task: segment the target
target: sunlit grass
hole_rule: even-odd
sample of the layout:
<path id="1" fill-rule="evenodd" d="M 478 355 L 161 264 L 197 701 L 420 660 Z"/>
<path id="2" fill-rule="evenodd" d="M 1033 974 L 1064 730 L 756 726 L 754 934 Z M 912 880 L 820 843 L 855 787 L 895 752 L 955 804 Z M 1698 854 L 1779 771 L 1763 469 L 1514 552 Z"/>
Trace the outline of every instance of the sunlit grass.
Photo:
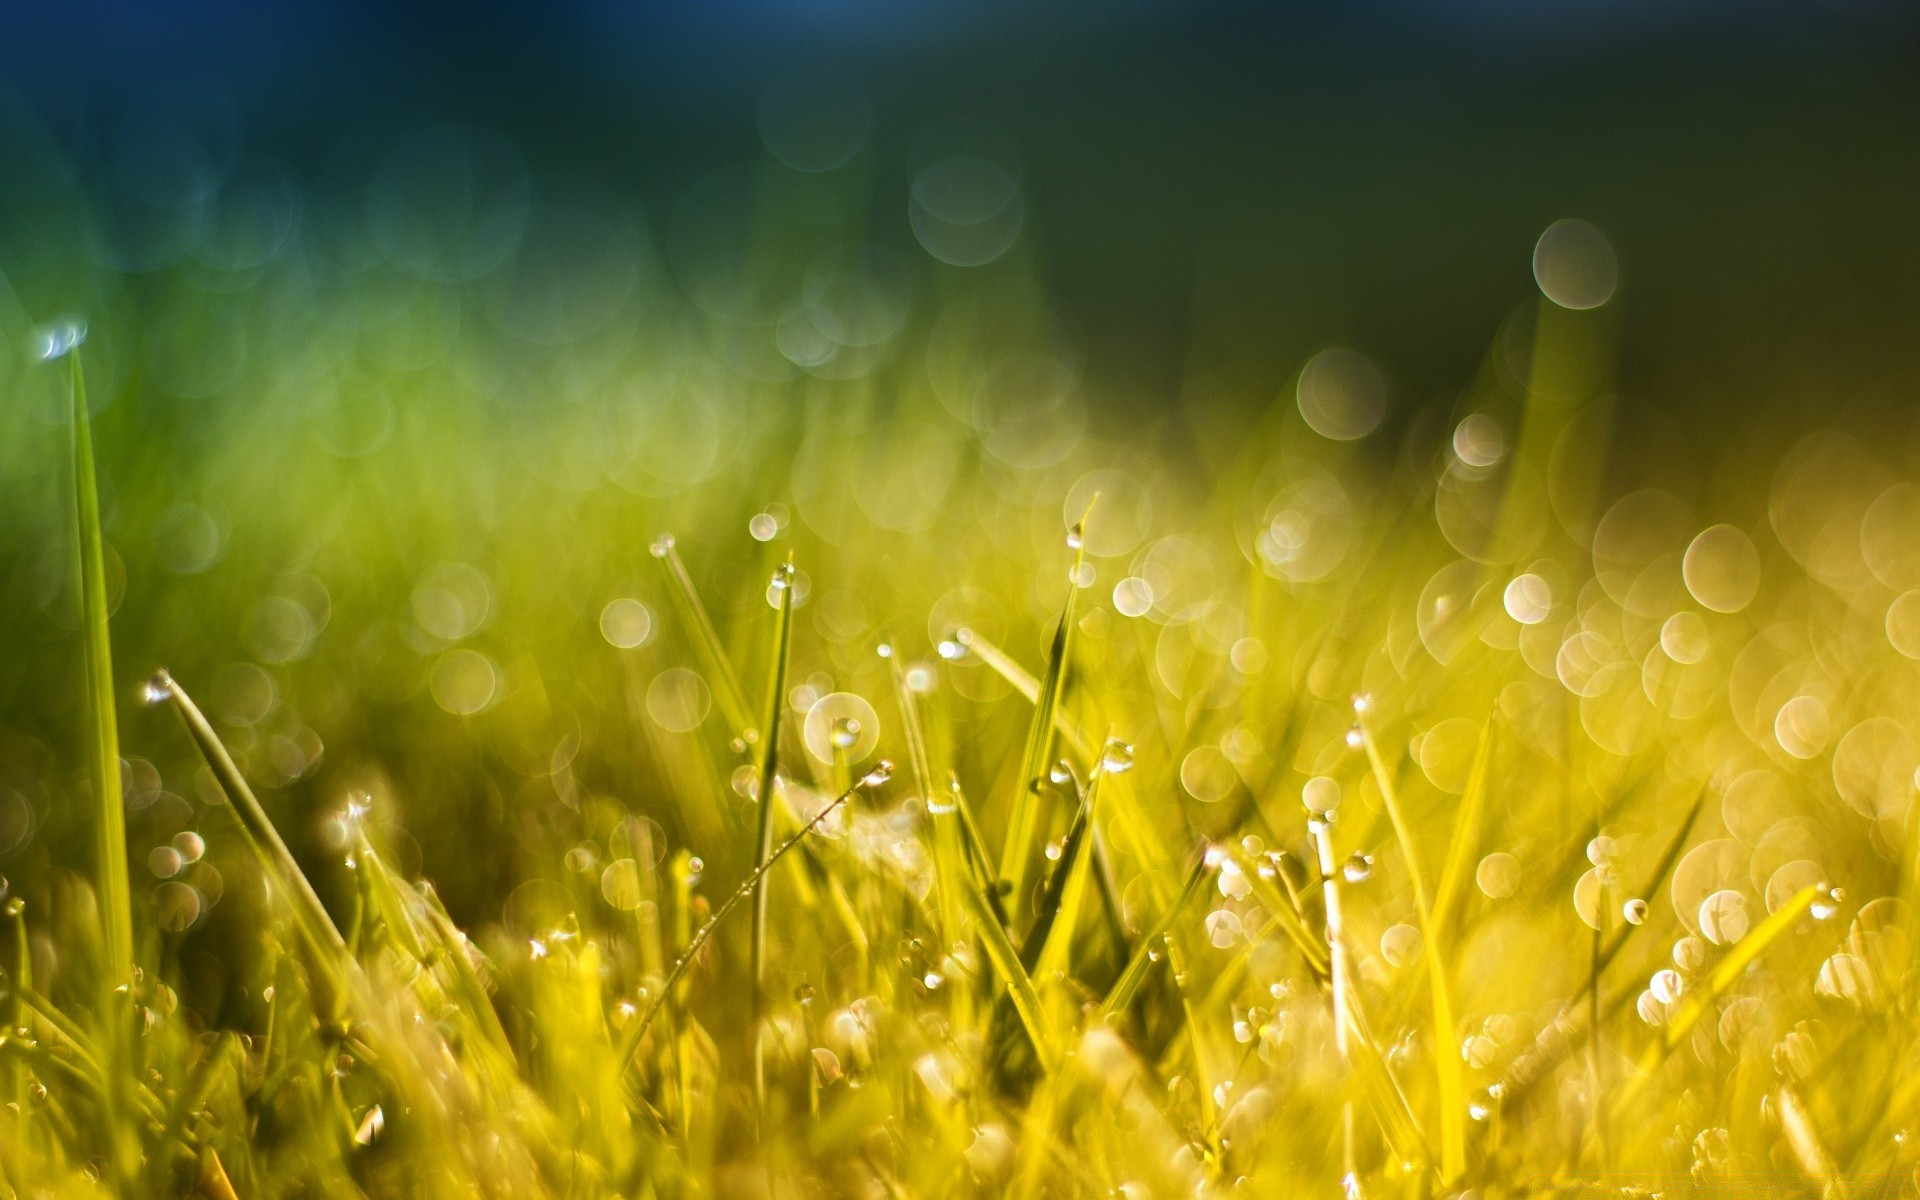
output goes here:
<path id="1" fill-rule="evenodd" d="M 1074 349 L 1016 266 L 879 342 L 841 345 L 856 365 L 764 358 L 776 330 L 707 321 L 642 288 L 579 337 L 500 280 L 408 282 L 436 305 L 317 304 L 325 256 L 225 282 L 251 349 L 226 390 L 186 394 L 225 360 L 211 333 L 103 321 L 95 340 L 12 329 L 7 492 L 15 497 L 1 737 L 0 1195 L 996 1196 L 1439 1195 L 1749 1182 L 1814 1192 L 1913 1182 L 1912 803 L 1920 757 L 1920 492 L 1878 446 L 1817 432 L 1757 466 L 1707 471 L 1611 394 L 1613 251 L 1576 230 L 1608 266 L 1604 296 L 1572 265 L 1540 275 L 1550 300 L 1515 317 L 1455 401 L 1420 407 L 1355 351 L 1327 351 L 1243 413 L 1183 416 L 1203 450 L 1172 457 L 1169 421 L 1133 429 L 1078 388 Z"/>

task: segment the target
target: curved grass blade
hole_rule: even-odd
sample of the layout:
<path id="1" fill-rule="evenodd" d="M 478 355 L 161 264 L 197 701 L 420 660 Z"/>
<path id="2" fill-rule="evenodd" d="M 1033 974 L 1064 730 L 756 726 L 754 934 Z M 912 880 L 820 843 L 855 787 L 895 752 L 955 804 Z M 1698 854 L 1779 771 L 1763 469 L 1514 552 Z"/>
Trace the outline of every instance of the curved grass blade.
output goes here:
<path id="1" fill-rule="evenodd" d="M 861 788 L 885 782 L 890 765 L 881 759 L 880 766 L 821 808 L 819 812 L 774 849 L 764 862 L 724 901 L 689 939 L 663 982 L 640 1017 L 629 1026 L 618 1051 L 619 1060 L 631 1068 L 633 1055 L 658 1013 L 698 954 L 727 916 L 754 892 L 763 875 Z"/>
<path id="2" fill-rule="evenodd" d="M 974 630 L 961 630 L 957 637 L 970 653 L 977 655 L 983 662 L 1031 703 L 1038 703 L 1042 683 L 1001 648 Z M 1091 757 L 1092 748 L 1084 733 L 1065 712 L 1056 708 L 1053 715 L 1054 729 L 1082 757 Z"/>

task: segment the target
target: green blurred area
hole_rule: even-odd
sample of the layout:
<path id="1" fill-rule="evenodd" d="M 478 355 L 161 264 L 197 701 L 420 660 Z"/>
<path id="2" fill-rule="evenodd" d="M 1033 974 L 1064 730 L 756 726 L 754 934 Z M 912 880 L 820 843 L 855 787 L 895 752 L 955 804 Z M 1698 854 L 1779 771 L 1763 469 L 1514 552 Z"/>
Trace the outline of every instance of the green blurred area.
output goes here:
<path id="1" fill-rule="evenodd" d="M 179 158 L 132 113 L 83 153 L 62 150 L 26 107 L 10 111 L 0 262 L 0 738 L 0 867 L 20 889 L 41 888 L 86 842 L 71 811 L 77 703 L 60 376 L 33 359 L 33 330 L 66 313 L 86 320 L 123 697 L 161 665 L 203 700 L 308 863 L 331 860 L 324 819 L 366 787 L 404 873 L 430 876 L 463 923 L 501 921 L 516 886 L 566 877 L 565 852 L 637 812 L 733 879 L 750 815 L 712 691 L 668 672 L 701 670 L 649 545 L 672 530 L 751 695 L 772 622 L 765 583 L 789 549 L 805 577 L 793 672 L 807 694 L 886 692 L 880 640 L 927 665 L 961 626 L 985 633 L 1037 668 L 1060 599 L 1067 518 L 1100 486 L 1098 586 L 1142 743 L 1157 722 L 1164 756 L 1238 726 L 1231 647 L 1258 633 L 1294 696 L 1319 647 L 1258 631 L 1279 612 L 1297 631 L 1352 602 L 1385 610 L 1465 547 L 1420 533 L 1402 563 L 1355 582 L 1365 538 L 1431 505 L 1429 461 L 1468 412 L 1493 412 L 1512 434 L 1545 372 L 1540 344 L 1570 356 L 1570 408 L 1591 405 L 1584 517 L 1535 504 L 1535 547 L 1585 567 L 1595 514 L 1642 486 L 1672 492 L 1698 520 L 1751 522 L 1778 456 L 1813 424 L 1852 426 L 1895 469 L 1910 467 L 1920 245 L 1911 228 L 1913 87 L 1896 48 L 1752 46 L 1716 65 L 1710 38 L 1488 72 L 1421 63 L 1404 45 L 1372 63 L 1364 39 L 1249 39 L 1222 52 L 1233 22 L 1158 42 L 1136 28 L 866 62 L 874 121 L 843 166 L 797 171 L 756 134 L 751 87 L 679 128 L 611 106 L 594 122 L 557 119 L 593 97 L 585 83 L 534 113 L 460 93 L 473 124 L 351 130 L 328 155 L 296 152 L 308 129 L 265 121 L 257 144 L 188 132 Z M 134 857 L 206 822 L 212 797 L 169 717 L 129 709 Z M 991 671 L 965 660 L 939 666 L 952 726 L 940 735 L 969 789 L 997 795 L 1024 717 Z M 1327 346 L 1354 347 L 1382 369 L 1390 404 L 1379 434 L 1334 446 L 1301 425 L 1294 379 Z M 1527 265 L 1540 230 L 1567 215 L 1599 225 L 1623 264 L 1617 300 L 1577 319 L 1542 305 Z M 939 201 L 986 222 L 1019 212 L 1005 251 L 979 267 L 940 260 L 912 225 L 925 170 L 965 158 L 994 168 Z M 1254 542 L 1280 494 L 1303 485 L 1341 542 L 1325 577 L 1275 580 Z M 1188 599 L 1139 624 L 1114 614 L 1113 585 L 1161 570 Z M 1173 838 L 1212 811 L 1180 800 L 1163 815 Z M 186 953 L 223 937 L 215 905 Z M 1274 735 L 1278 712 L 1250 717 L 1248 738 Z"/>

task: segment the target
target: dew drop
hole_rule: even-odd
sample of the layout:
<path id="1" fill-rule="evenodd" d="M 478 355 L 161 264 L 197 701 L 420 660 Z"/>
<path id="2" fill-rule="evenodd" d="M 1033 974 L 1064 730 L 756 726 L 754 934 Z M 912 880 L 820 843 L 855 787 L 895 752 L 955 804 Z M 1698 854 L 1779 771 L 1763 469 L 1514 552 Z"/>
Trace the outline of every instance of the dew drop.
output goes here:
<path id="1" fill-rule="evenodd" d="M 1083 524 L 1077 523 L 1068 530 L 1066 538 L 1066 545 L 1069 550 L 1079 551 L 1083 545 Z"/>
<path id="2" fill-rule="evenodd" d="M 1059 760 L 1049 769 L 1049 780 L 1056 785 L 1065 785 L 1073 781 L 1075 777 L 1072 767 L 1064 760 Z"/>
<path id="3" fill-rule="evenodd" d="M 1622 910 L 1624 919 L 1631 925 L 1642 925 L 1648 917 L 1649 907 L 1646 900 L 1639 898 L 1632 898 L 1625 902 Z"/>
<path id="4" fill-rule="evenodd" d="M 1131 744 L 1116 738 L 1108 740 L 1103 747 L 1100 765 L 1103 771 L 1108 774 L 1122 774 L 1132 769 L 1134 762 L 1134 749 Z"/>
<path id="5" fill-rule="evenodd" d="M 44 326 L 35 332 L 34 338 L 36 355 L 43 361 L 51 361 L 66 356 L 86 340 L 88 330 L 85 323 L 77 320 L 67 320 Z"/>
<path id="6" fill-rule="evenodd" d="M 1676 971 L 1671 969 L 1663 969 L 1652 976 L 1649 983 L 1648 991 L 1664 1005 L 1671 1005 L 1681 997 L 1685 986 L 1682 976 Z"/>
<path id="7" fill-rule="evenodd" d="M 650 553 L 657 558 L 665 558 L 675 548 L 675 537 L 670 533 L 663 533 L 655 539 L 650 548 Z"/>
<path id="8" fill-rule="evenodd" d="M 862 786 L 872 788 L 880 786 L 886 783 L 891 779 L 894 769 L 894 765 L 890 760 L 880 759 L 875 765 L 861 780 Z"/>
<path id="9" fill-rule="evenodd" d="M 1359 883 L 1369 879 L 1374 865 L 1372 857 L 1365 853 L 1356 851 L 1347 859 L 1342 868 L 1343 877 L 1350 883 Z"/>
<path id="10" fill-rule="evenodd" d="M 143 686 L 140 698 L 145 705 L 152 706 L 167 702 L 173 696 L 174 684 L 168 671 L 162 669 L 154 674 Z"/>
<path id="11" fill-rule="evenodd" d="M 1360 726 L 1354 725 L 1347 731 L 1345 738 L 1346 744 L 1351 748 L 1361 748 L 1364 744 L 1365 736 Z"/>
<path id="12" fill-rule="evenodd" d="M 1814 919 L 1823 921 L 1832 919 L 1838 913 L 1840 904 L 1844 901 L 1844 892 L 1841 888 L 1829 887 L 1824 881 L 1816 885 L 1816 891 L 1809 910 Z"/>

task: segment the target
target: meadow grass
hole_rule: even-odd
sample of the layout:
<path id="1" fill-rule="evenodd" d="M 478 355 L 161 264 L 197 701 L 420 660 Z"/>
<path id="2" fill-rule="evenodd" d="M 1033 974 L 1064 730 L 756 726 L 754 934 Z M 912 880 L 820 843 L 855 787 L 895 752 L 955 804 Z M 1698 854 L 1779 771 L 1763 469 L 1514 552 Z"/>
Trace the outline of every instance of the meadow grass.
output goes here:
<path id="1" fill-rule="evenodd" d="M 689 499 L 611 506 L 598 485 L 530 484 L 419 379 L 420 409 L 379 455 L 213 440 L 197 506 L 161 508 L 127 406 L 89 409 L 77 336 L 55 336 L 11 378 L 60 393 L 69 462 L 58 563 L 76 619 L 30 659 L 85 771 L 47 769 L 38 741 L 8 730 L 0 765 L 35 834 L 1 845 L 14 878 L 0 935 L 0 1196 L 1100 1197 L 1914 1190 L 1913 798 L 1920 761 L 1920 493 L 1857 440 L 1820 432 L 1769 460 L 1761 484 L 1676 497 L 1626 454 L 1598 354 L 1607 318 L 1541 306 L 1440 420 L 1408 425 L 1397 454 L 1367 456 L 1302 427 L 1307 370 L 1186 495 L 1122 439 L 1111 458 L 1019 470 L 979 453 L 956 478 L 924 395 L 854 426 L 821 402 L 747 432 L 738 472 Z M 261 550 L 180 617 L 181 529 L 236 547 L 308 504 L 330 530 L 291 567 Z M 915 527 L 891 521 L 944 462 L 943 508 Z M 868 529 L 830 499 L 903 460 L 909 469 L 859 501 Z M 239 610 L 243 659 L 198 614 Z M 591 443 L 599 411 L 538 421 Z M 807 473 L 820 445 L 842 453 L 828 484 Z M 96 429 L 121 471 L 110 488 L 95 465 Z M 414 559 L 465 539 L 464 558 Z"/>

